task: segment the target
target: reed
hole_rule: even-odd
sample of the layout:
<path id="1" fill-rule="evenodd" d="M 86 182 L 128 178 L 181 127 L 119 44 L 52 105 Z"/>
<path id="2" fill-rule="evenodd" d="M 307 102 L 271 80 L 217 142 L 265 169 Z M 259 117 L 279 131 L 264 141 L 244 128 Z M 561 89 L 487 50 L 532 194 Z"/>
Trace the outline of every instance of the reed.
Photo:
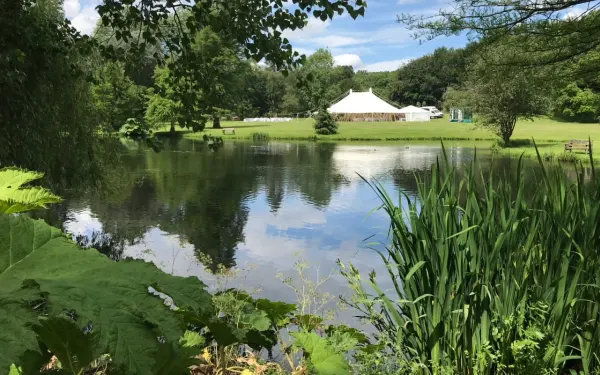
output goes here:
<path id="1" fill-rule="evenodd" d="M 403 364 L 420 374 L 598 374 L 600 370 L 600 338 L 599 317 L 600 295 L 600 187 L 591 156 L 591 177 L 586 180 L 581 172 L 575 180 L 569 180 L 559 167 L 551 170 L 545 167 L 538 152 L 538 160 L 543 172 L 537 184 L 525 184 L 521 159 L 511 173 L 481 173 L 476 160 L 461 177 L 445 157 L 434 165 L 428 178 L 420 181 L 416 199 L 403 194 L 399 198 L 405 203 L 398 206 L 378 182 L 371 185 L 382 200 L 381 208 L 390 218 L 390 242 L 379 255 L 394 286 L 393 291 L 380 288 L 382 276 L 372 272 L 366 281 L 352 264 L 342 265 L 342 272 L 354 290 L 354 296 L 347 302 L 360 311 L 363 318 L 371 322 L 380 334 L 376 335 Z"/>

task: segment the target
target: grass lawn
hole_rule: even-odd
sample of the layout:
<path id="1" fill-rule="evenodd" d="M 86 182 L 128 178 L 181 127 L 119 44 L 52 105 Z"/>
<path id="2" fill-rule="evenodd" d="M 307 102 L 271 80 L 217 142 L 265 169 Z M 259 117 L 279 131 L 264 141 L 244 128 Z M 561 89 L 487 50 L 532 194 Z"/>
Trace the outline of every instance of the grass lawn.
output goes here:
<path id="1" fill-rule="evenodd" d="M 271 140 L 312 140 L 341 142 L 346 141 L 429 141 L 435 144 L 440 138 L 456 146 L 462 143 L 471 147 L 475 144 L 482 148 L 488 148 L 499 138 L 485 129 L 476 127 L 472 124 L 452 123 L 446 118 L 421 123 L 413 122 L 378 122 L 374 123 L 344 122 L 339 123 L 339 134 L 328 136 L 315 135 L 313 125 L 315 120 L 303 119 L 285 123 L 264 123 L 222 122 L 222 128 L 235 128 L 235 135 L 224 135 L 223 130 L 210 128 L 211 123 L 207 124 L 206 133 L 221 136 L 226 139 L 250 139 L 253 133 L 267 133 Z M 564 154 L 564 143 L 571 139 L 590 139 L 600 145 L 600 125 L 560 122 L 546 118 L 539 118 L 533 121 L 519 121 L 512 137 L 520 146 L 500 150 L 501 154 L 519 155 L 524 152 L 528 156 L 535 156 L 535 150 L 532 144 L 517 141 L 535 139 L 541 154 L 551 159 Z M 201 138 L 203 133 L 183 132 L 186 138 Z M 582 153 L 574 153 L 578 159 L 586 160 L 586 156 Z M 168 132 L 168 126 L 160 130 Z"/>

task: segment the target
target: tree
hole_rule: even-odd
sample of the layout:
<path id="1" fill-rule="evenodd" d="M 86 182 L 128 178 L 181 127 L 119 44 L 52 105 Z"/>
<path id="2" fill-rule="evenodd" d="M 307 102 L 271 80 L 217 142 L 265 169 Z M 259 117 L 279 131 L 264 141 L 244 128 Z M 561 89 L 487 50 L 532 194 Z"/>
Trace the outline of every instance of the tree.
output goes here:
<path id="1" fill-rule="evenodd" d="M 496 133 L 504 142 L 505 146 L 508 146 L 518 119 L 531 119 L 536 116 L 545 114 L 549 108 L 549 96 L 552 87 L 545 76 L 549 73 L 526 70 L 516 70 L 508 66 L 502 66 L 502 61 L 515 52 L 509 43 L 489 48 L 476 59 L 469 69 L 469 79 L 463 88 L 467 92 L 480 124 Z M 489 68 L 493 65 L 494 69 Z"/>
<path id="2" fill-rule="evenodd" d="M 582 122 L 587 123 L 598 122 L 598 118 L 600 114 L 600 95 L 588 88 L 580 88 L 576 83 L 572 83 L 562 90 L 561 90 L 555 104 L 554 113 L 557 117 L 570 121 Z"/>
<path id="3" fill-rule="evenodd" d="M 354 18 L 364 14 L 366 4 L 365 0 L 310 0 L 306 1 L 258 0 L 221 0 L 191 3 L 183 1 L 168 1 L 150 0 L 145 2 L 114 1 L 106 2 L 98 7 L 103 26 L 113 29 L 117 41 L 123 41 L 127 44 L 126 48 L 103 47 L 102 51 L 108 56 L 118 58 L 127 58 L 126 51 L 134 55 L 143 53 L 147 44 L 155 46 L 158 40 L 170 58 L 168 66 L 175 78 L 184 80 L 174 87 L 185 109 L 196 107 L 200 102 L 199 97 L 206 97 L 206 93 L 215 89 L 203 70 L 202 48 L 198 48 L 196 36 L 208 27 L 223 40 L 230 41 L 239 46 L 242 54 L 257 61 L 264 59 L 272 64 L 278 69 L 296 68 L 304 62 L 305 57 L 294 51 L 286 38 L 282 37 L 282 32 L 289 29 L 303 28 L 307 23 L 309 13 L 323 21 L 342 14 L 345 10 Z M 204 124 L 193 123 L 196 112 L 204 113 L 207 108 L 200 107 L 183 117 L 183 127 L 202 128 Z M 292 11 L 286 6 L 290 3 L 296 4 L 297 8 Z"/>
<path id="4" fill-rule="evenodd" d="M 177 120 L 177 114 L 180 109 L 181 104 L 159 94 L 152 94 L 148 102 L 148 106 L 145 117 L 147 122 L 154 127 L 157 127 L 161 124 L 166 123 L 170 123 L 170 133 L 174 134 L 176 130 L 175 128 L 175 124 Z"/>
<path id="5" fill-rule="evenodd" d="M 110 62 L 104 62 L 94 72 L 95 83 L 92 86 L 91 92 L 94 106 L 96 109 L 99 121 L 102 127 L 110 131 L 118 130 L 125 121 L 129 118 L 135 118 L 139 119 L 143 118 L 146 107 L 146 88 L 135 85 L 131 79 L 126 75 L 122 64 Z"/>
<path id="6" fill-rule="evenodd" d="M 300 103 L 303 111 L 312 111 L 330 103 L 345 93 L 350 89 L 355 89 L 359 87 L 354 80 L 354 72 L 352 66 L 340 66 L 334 67 L 334 60 L 330 51 L 326 49 L 319 49 L 313 55 L 309 56 L 305 65 L 298 72 L 296 76 Z"/>
<path id="7" fill-rule="evenodd" d="M 465 49 L 448 49 L 443 47 L 435 50 L 433 54 L 427 55 L 417 59 L 413 60 L 400 68 L 396 74 L 396 81 L 393 87 L 391 95 L 392 100 L 405 105 L 423 102 L 436 106 L 441 106 L 443 94 L 449 86 L 458 85 L 465 75 L 465 71 L 467 63 L 466 57 L 467 53 Z"/>
<path id="8" fill-rule="evenodd" d="M 320 109 L 316 117 L 314 126 L 317 134 L 324 135 L 331 135 L 337 133 L 338 125 L 335 120 L 332 114 L 328 111 L 327 106 L 323 105 Z"/>
<path id="9" fill-rule="evenodd" d="M 440 35 L 457 35 L 464 32 L 469 32 L 479 37 L 487 43 L 500 41 L 506 36 L 514 37 L 514 47 L 522 49 L 523 53 L 513 55 L 513 63 L 532 65 L 536 66 L 566 61 L 598 49 L 600 45 L 600 14 L 597 10 L 596 0 L 566 0 L 562 1 L 542 0 L 455 0 L 451 8 L 441 9 L 437 14 L 430 16 L 417 16 L 409 14 L 398 15 L 398 21 L 416 32 L 417 37 L 430 39 Z"/>
<path id="10" fill-rule="evenodd" d="M 365 91 L 372 88 L 375 93 L 387 100 L 392 100 L 392 95 L 394 91 L 393 87 L 396 82 L 396 72 L 374 72 L 360 71 L 360 70 L 355 74 L 354 78 L 359 90 Z"/>
<path id="11" fill-rule="evenodd" d="M 213 128 L 220 128 L 220 118 L 223 111 L 227 109 L 231 109 L 240 95 L 241 80 L 240 75 L 243 63 L 237 55 L 235 44 L 219 36 L 209 28 L 204 28 L 196 35 L 193 47 L 197 57 L 196 63 L 203 82 L 203 90 L 200 95 L 198 104 L 200 108 L 204 109 L 206 114 L 213 118 Z"/>
<path id="12" fill-rule="evenodd" d="M 59 3 L 48 0 L 41 0 L 34 3 L 27 1 L 2 1 L 0 16 L 0 129 L 0 165 L 17 165 L 46 172 L 57 180 L 68 178 L 75 180 L 90 175 L 94 162 L 93 149 L 97 131 L 96 115 L 90 94 L 90 84 L 82 73 L 89 73 L 90 61 L 80 52 L 79 43 L 64 37 L 64 19 Z"/>

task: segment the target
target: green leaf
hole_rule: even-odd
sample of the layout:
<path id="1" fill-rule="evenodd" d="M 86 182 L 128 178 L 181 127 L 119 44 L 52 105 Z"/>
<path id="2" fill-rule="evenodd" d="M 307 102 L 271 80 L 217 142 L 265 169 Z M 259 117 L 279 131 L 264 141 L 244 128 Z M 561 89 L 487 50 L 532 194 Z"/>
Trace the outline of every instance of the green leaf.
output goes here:
<path id="1" fill-rule="evenodd" d="M 271 301 L 267 299 L 259 299 L 255 301 L 257 309 L 264 311 L 274 324 L 278 326 L 285 324 L 288 320 L 290 314 L 297 310 L 297 306 L 294 304 L 290 304 L 282 302 L 277 302 Z"/>
<path id="2" fill-rule="evenodd" d="M 16 363 L 20 366 L 24 365 L 23 357 L 29 352 L 41 355 L 35 333 L 31 328 L 37 324 L 37 315 L 29 306 L 29 301 L 36 300 L 36 294 L 29 290 L 9 289 L 0 283 L 0 374 L 7 374 L 12 363 Z"/>
<path id="3" fill-rule="evenodd" d="M 345 360 L 344 356 L 336 352 L 334 348 L 323 338 L 313 332 L 297 332 L 291 334 L 296 338 L 294 345 L 302 349 L 307 353 L 311 363 L 320 375 L 341 375 L 350 374 L 349 363 Z"/>
<path id="4" fill-rule="evenodd" d="M 293 320 L 293 324 L 294 323 L 305 330 L 312 331 L 319 327 L 322 324 L 323 320 L 321 317 L 307 314 L 302 315 L 296 315 Z"/>
<path id="5" fill-rule="evenodd" d="M 190 374 L 190 367 L 201 363 L 197 357 L 201 354 L 202 349 L 198 347 L 189 347 L 191 346 L 180 347 L 172 343 L 160 344 L 157 352 L 156 363 L 153 374 L 162 375 L 186 375 Z"/>
<path id="6" fill-rule="evenodd" d="M 0 213 L 7 213 L 5 214 L 15 213 L 42 208 L 45 208 L 47 203 L 58 203 L 61 199 L 57 196 L 52 194 L 49 190 L 39 187 L 35 187 L 23 188 L 22 186 L 43 177 L 42 173 L 12 168 L 0 169 Z"/>
<path id="7" fill-rule="evenodd" d="M 95 358 L 93 352 L 95 345 L 95 334 L 86 335 L 72 320 L 66 317 L 40 318 L 40 324 L 34 328 L 39 338 L 58 359 L 64 369 L 74 374 L 78 374 L 87 367 Z"/>
<path id="8" fill-rule="evenodd" d="M 139 260 L 128 260 L 116 263 L 94 250 L 82 251 L 78 246 L 41 220 L 35 221 L 28 217 L 0 215 L 0 338 L 4 344 L 0 347 L 0 375 L 6 374 L 11 363 L 18 365 L 17 356 L 27 350 L 38 350 L 33 332 L 29 326 L 34 323 L 30 306 L 37 305 L 36 300 L 44 299 L 44 307 L 49 315 L 58 315 L 65 311 L 73 311 L 78 328 L 90 327 L 98 340 L 94 357 L 109 352 L 115 365 L 122 367 L 130 373 L 152 373 L 161 336 L 167 342 L 177 342 L 185 331 L 183 315 L 171 310 L 161 299 L 148 293 L 151 287 L 171 297 L 177 309 L 192 310 L 199 314 L 210 313 L 212 309 L 211 296 L 204 290 L 205 285 L 195 277 L 183 278 L 165 274 L 153 265 Z M 4 345 L 17 340 L 17 345 Z"/>
<path id="9" fill-rule="evenodd" d="M 262 311 L 254 311 L 247 314 L 243 319 L 248 325 L 251 329 L 255 329 L 259 331 L 264 331 L 269 329 L 271 325 L 271 321 L 268 317 L 266 312 Z"/>
<path id="10" fill-rule="evenodd" d="M 201 335 L 197 332 L 193 331 L 186 331 L 180 341 L 183 347 L 201 347 L 205 345 L 206 339 Z"/>

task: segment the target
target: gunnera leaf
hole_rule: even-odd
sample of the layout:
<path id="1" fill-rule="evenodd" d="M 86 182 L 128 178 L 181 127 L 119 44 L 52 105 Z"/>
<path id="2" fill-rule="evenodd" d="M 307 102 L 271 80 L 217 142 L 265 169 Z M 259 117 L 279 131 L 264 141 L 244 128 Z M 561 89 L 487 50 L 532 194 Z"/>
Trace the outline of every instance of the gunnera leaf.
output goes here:
<path id="1" fill-rule="evenodd" d="M 313 332 L 297 332 L 292 334 L 295 338 L 294 345 L 302 349 L 307 353 L 311 363 L 318 372 L 319 375 L 341 375 L 350 374 L 349 365 L 343 355 L 336 352 L 334 348 L 330 346 L 326 339 Z"/>
<path id="2" fill-rule="evenodd" d="M 52 193 L 48 190 L 40 187 L 23 187 L 25 184 L 43 177 L 43 173 L 36 172 L 13 168 L 4 168 L 0 170 L 0 213 L 5 213 L 7 214 L 21 212 L 35 209 L 44 208 L 46 204 L 60 202 L 60 198 Z"/>
<path id="3" fill-rule="evenodd" d="M 95 358 L 109 352 L 115 365 L 121 367 L 129 373 L 152 374 L 156 362 L 158 346 L 163 342 L 177 343 L 185 331 L 183 315 L 164 305 L 163 300 L 149 293 L 149 286 L 171 297 L 178 310 L 192 310 L 197 314 L 212 314 L 211 296 L 205 290 L 205 285 L 195 277 L 184 278 L 165 274 L 152 264 L 137 260 L 129 260 L 115 263 L 94 250 L 83 251 L 59 231 L 40 220 L 34 220 L 26 216 L 0 215 L 0 342 L 0 375 L 7 374 L 12 363 L 20 367 L 19 355 L 27 350 L 40 350 L 31 327 L 37 323 L 33 307 L 35 301 L 43 298 L 44 313 L 51 316 L 69 312 L 80 329 L 84 329 L 97 336 L 97 343 L 94 353 Z"/>

